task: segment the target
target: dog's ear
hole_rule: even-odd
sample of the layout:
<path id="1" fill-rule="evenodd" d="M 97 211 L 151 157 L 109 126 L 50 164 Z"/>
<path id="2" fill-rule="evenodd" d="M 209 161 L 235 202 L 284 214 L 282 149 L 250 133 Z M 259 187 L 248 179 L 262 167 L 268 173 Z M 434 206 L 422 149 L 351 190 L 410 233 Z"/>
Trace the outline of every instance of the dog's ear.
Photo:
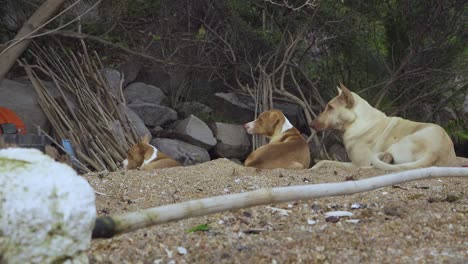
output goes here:
<path id="1" fill-rule="evenodd" d="M 353 107 L 355 102 L 353 97 L 352 94 L 349 89 L 340 82 L 340 86 L 342 93 L 344 99 L 346 103 L 346 107 L 348 108 L 352 108 Z"/>
<path id="2" fill-rule="evenodd" d="M 279 112 L 275 112 L 271 114 L 273 114 L 272 120 L 273 118 L 273 128 L 276 129 L 279 124 L 280 120 L 281 120 L 282 114 L 279 113 Z"/>
<path id="3" fill-rule="evenodd" d="M 341 90 L 346 90 L 344 91 L 350 92 L 348 88 L 340 81 L 339 82 Z"/>

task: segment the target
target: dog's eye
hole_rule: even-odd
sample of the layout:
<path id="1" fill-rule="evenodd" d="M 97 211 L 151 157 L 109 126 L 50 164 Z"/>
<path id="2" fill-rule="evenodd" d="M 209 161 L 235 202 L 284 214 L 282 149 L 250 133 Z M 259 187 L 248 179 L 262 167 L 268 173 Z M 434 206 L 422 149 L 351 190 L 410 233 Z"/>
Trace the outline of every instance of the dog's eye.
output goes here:
<path id="1" fill-rule="evenodd" d="M 334 109 L 333 106 L 329 105 L 327 107 L 328 109 L 326 110 L 332 111 Z"/>

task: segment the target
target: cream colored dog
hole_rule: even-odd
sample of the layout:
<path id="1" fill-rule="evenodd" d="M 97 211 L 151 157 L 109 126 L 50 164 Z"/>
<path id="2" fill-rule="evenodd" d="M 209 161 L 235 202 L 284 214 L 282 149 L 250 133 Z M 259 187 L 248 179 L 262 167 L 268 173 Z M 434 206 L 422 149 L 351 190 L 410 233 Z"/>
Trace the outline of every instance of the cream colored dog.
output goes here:
<path id="1" fill-rule="evenodd" d="M 412 169 L 433 166 L 451 166 L 456 158 L 452 141 L 444 129 L 436 124 L 415 122 L 396 117 L 388 117 L 382 112 L 369 105 L 367 101 L 347 89 L 344 85 L 340 83 L 339 94 L 328 103 L 324 111 L 309 125 L 317 131 L 331 129 L 335 129 L 343 132 L 343 141 L 350 159 L 351 163 L 324 160 L 317 163 L 313 168 L 314 169 L 330 165 L 345 167 L 373 167 L 384 170 L 395 170 Z"/>

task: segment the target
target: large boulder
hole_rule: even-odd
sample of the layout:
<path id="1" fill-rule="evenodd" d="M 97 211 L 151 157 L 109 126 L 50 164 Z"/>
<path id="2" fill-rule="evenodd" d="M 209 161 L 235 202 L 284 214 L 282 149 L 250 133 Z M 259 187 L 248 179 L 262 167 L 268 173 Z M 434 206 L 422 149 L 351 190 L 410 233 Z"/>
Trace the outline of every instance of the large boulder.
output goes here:
<path id="1" fill-rule="evenodd" d="M 130 123 L 132 123 L 136 130 L 138 137 L 142 137 L 146 135 L 151 136 L 151 132 L 150 131 L 145 125 L 145 124 L 141 118 L 133 111 L 130 108 L 123 104 L 119 104 L 119 111 L 127 117 Z"/>
<path id="2" fill-rule="evenodd" d="M 177 120 L 177 112 L 168 107 L 162 106 L 155 104 L 138 101 L 136 101 L 129 104 L 128 103 L 128 107 L 134 111 L 143 121 L 145 125 L 154 127 L 162 125 L 168 122 Z"/>
<path id="3" fill-rule="evenodd" d="M 177 137 L 182 140 L 192 144 L 198 146 L 208 149 L 216 145 L 216 141 L 210 128 L 201 120 L 194 115 L 190 115 L 190 116 L 184 119 L 178 123 L 175 127 L 173 131 L 176 136 Z"/>
<path id="4" fill-rule="evenodd" d="M 162 91 L 158 88 L 154 86 L 139 82 L 131 84 L 124 89 L 123 93 L 126 100 L 127 104 L 138 101 L 150 103 L 160 105 L 161 103 L 166 97 Z"/>
<path id="5" fill-rule="evenodd" d="M 235 123 L 242 124 L 254 120 L 255 116 L 255 107 L 256 109 L 255 101 L 249 96 L 236 93 L 215 93 L 215 116 L 222 117 L 227 120 L 231 120 Z M 293 126 L 302 131 L 308 131 L 308 124 L 303 111 L 301 107 L 296 104 L 291 103 L 278 100 L 274 100 L 274 108 L 282 111 L 289 120 Z"/>
<path id="6" fill-rule="evenodd" d="M 188 102 L 184 102 L 179 105 L 178 104 L 177 110 L 180 115 L 185 118 L 192 114 L 199 115 L 203 115 L 207 116 L 211 114 L 213 110 L 209 107 L 201 103 L 194 101 L 190 101 Z"/>
<path id="7" fill-rule="evenodd" d="M 123 63 L 119 66 L 120 70 L 120 71 L 123 75 L 124 78 L 123 87 L 125 87 L 129 84 L 134 82 L 143 66 L 143 64 L 136 59 L 138 58 L 133 58 Z"/>
<path id="8" fill-rule="evenodd" d="M 67 165 L 56 162 L 50 157 L 35 149 L 17 148 L 0 149 L 0 255 L 1 263 L 89 263 L 86 253 L 91 242 L 91 236 L 96 217 L 95 198 L 94 191 L 85 179 L 77 175 L 75 171 Z"/>
<path id="9" fill-rule="evenodd" d="M 0 83 L 0 106 L 8 108 L 16 113 L 23 121 L 26 127 L 27 133 L 37 133 L 37 126 L 40 126 L 44 131 L 49 132 L 50 124 L 46 116 L 38 102 L 38 97 L 31 83 L 27 82 L 21 82 L 4 79 Z"/>
<path id="10" fill-rule="evenodd" d="M 215 152 L 218 156 L 226 158 L 234 158 L 242 160 L 247 156 L 251 149 L 251 145 L 247 134 L 243 126 L 239 125 L 216 122 L 210 127 L 212 127 L 217 143 L 214 149 Z"/>
<path id="11" fill-rule="evenodd" d="M 209 152 L 205 149 L 176 139 L 158 138 L 154 138 L 150 143 L 161 151 L 180 162 L 184 166 L 196 164 L 205 162 L 210 160 Z"/>
<path id="12" fill-rule="evenodd" d="M 170 90 L 170 86 L 166 85 L 171 77 L 170 76 L 166 71 L 165 69 L 156 65 L 151 65 L 151 67 L 142 68 L 139 72 L 135 80 L 141 82 L 158 87 L 160 87 L 164 93 L 169 94 Z"/>

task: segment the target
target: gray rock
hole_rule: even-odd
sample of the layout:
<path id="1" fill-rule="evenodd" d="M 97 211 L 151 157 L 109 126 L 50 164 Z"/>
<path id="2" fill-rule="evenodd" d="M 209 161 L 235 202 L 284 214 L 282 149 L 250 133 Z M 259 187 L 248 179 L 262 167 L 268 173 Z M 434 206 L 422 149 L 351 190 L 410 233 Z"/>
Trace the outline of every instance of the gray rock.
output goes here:
<path id="1" fill-rule="evenodd" d="M 344 146 L 340 144 L 334 144 L 329 148 L 328 152 L 330 156 L 331 157 L 335 160 L 342 161 L 349 161 L 348 156 L 346 150 Z"/>
<path id="2" fill-rule="evenodd" d="M 154 146 L 171 157 L 175 159 L 185 166 L 205 162 L 210 160 L 209 152 L 205 149 L 176 139 L 156 138 L 149 143 Z"/>
<path id="3" fill-rule="evenodd" d="M 37 133 L 37 126 L 40 126 L 44 131 L 49 132 L 50 124 L 47 117 L 38 103 L 38 97 L 32 85 L 28 82 L 23 83 L 6 79 L 0 82 L 0 105 L 9 109 L 16 113 L 23 121 L 26 127 L 27 133 Z"/>
<path id="4" fill-rule="evenodd" d="M 138 75 L 135 80 L 141 82 L 145 83 L 149 85 L 153 85 L 158 87 L 162 89 L 162 91 L 168 95 L 170 90 L 170 86 L 169 88 L 168 83 L 170 76 L 163 68 L 155 66 L 153 66 L 149 68 L 144 68 L 139 71 Z"/>
<path id="5" fill-rule="evenodd" d="M 216 141 L 210 128 L 201 120 L 194 115 L 190 115 L 190 116 L 181 121 L 175 126 L 174 131 L 175 135 L 179 138 L 191 144 L 202 147 L 208 149 L 216 145 Z"/>
<path id="6" fill-rule="evenodd" d="M 168 122 L 177 120 L 177 112 L 167 107 L 149 103 L 139 101 L 135 101 L 127 106 L 134 111 L 143 121 L 145 125 L 153 127 L 162 125 Z"/>
<path id="7" fill-rule="evenodd" d="M 145 102 L 153 104 L 160 105 L 161 103 L 166 97 L 162 91 L 158 88 L 154 86 L 139 82 L 131 84 L 124 89 L 123 93 L 126 100 L 127 104 L 138 101 Z"/>
<path id="8" fill-rule="evenodd" d="M 192 102 L 185 102 L 181 104 L 178 106 L 177 111 L 179 112 L 182 117 L 186 117 L 190 115 L 191 114 L 200 115 L 198 114 L 208 115 L 212 112 L 211 108 L 201 103 L 194 101 L 190 101 Z"/>
<path id="9" fill-rule="evenodd" d="M 238 159 L 234 158 L 230 159 L 229 160 L 239 165 L 243 166 L 244 165 L 243 162 Z"/>
<path id="10" fill-rule="evenodd" d="M 242 124 L 254 120 L 255 108 L 255 101 L 249 96 L 236 93 L 215 93 L 215 115 L 223 118 L 227 120 L 231 120 L 235 123 Z M 274 108 L 282 111 L 286 116 L 294 127 L 300 130 L 307 130 L 308 125 L 305 116 L 301 107 L 295 104 L 283 101 L 275 100 L 274 103 Z"/>
<path id="11" fill-rule="evenodd" d="M 142 136 L 147 135 L 151 136 L 150 130 L 145 126 L 145 124 L 141 118 L 133 111 L 128 107 L 122 104 L 119 104 L 119 110 L 121 113 L 126 115 L 130 123 L 132 123 L 136 130 L 137 134 L 140 137 L 144 137 Z"/>
<path id="12" fill-rule="evenodd" d="M 244 159 L 250 151 L 250 142 L 247 134 L 243 126 L 239 125 L 229 124 L 225 123 L 215 122 L 212 127 L 214 132 L 217 143 L 214 149 L 217 154 L 222 157 L 232 159 L 230 158 Z"/>
<path id="13" fill-rule="evenodd" d="M 134 82 L 143 66 L 140 62 L 135 59 L 131 59 L 120 65 L 120 71 L 123 75 L 124 77 L 124 81 L 123 86 L 125 87 L 129 84 Z"/>

